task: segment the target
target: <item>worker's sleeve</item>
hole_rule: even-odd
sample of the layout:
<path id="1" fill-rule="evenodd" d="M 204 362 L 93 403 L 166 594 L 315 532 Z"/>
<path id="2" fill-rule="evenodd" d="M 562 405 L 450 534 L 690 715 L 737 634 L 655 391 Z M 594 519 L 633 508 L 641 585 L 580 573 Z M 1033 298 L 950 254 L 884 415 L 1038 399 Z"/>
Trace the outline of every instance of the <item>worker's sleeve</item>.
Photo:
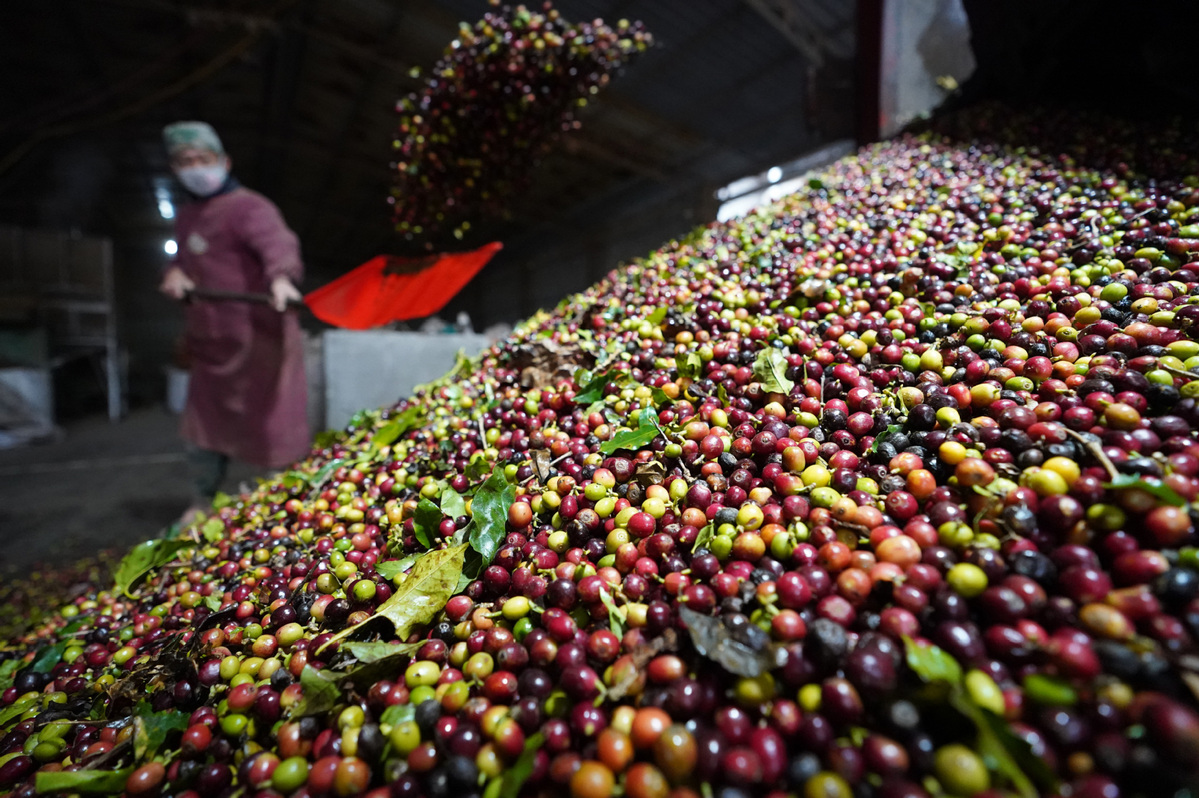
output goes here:
<path id="1" fill-rule="evenodd" d="M 303 271 L 298 237 L 286 224 L 277 207 L 268 200 L 262 198 L 245 209 L 239 225 L 241 237 L 245 243 L 257 256 L 268 282 L 284 275 L 297 285 L 301 282 Z"/>

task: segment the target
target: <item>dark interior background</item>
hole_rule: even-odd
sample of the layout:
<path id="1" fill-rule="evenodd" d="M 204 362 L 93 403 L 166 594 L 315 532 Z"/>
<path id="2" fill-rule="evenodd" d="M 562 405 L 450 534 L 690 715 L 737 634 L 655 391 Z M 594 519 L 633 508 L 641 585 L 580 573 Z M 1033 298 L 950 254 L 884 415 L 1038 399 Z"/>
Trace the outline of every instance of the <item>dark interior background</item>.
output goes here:
<path id="1" fill-rule="evenodd" d="M 1199 112 L 1199 84 L 1194 74 L 1195 55 L 1190 40 L 1199 20 L 1199 4 L 1182 0 L 1153 0 L 1144 3 L 1119 0 L 1013 0 L 997 3 L 986 0 L 962 0 L 971 24 L 971 45 L 977 61 L 976 71 L 953 104 L 965 104 L 994 97 L 1019 108 L 1046 105 L 1088 108 L 1116 115 L 1153 118 L 1181 116 L 1194 118 Z"/>

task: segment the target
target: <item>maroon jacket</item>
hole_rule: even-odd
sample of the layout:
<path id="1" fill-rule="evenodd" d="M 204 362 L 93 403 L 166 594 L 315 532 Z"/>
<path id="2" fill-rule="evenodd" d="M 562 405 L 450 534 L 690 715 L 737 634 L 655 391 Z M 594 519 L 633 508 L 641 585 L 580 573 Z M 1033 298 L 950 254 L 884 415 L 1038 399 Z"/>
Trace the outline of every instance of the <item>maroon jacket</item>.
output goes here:
<path id="1" fill-rule="evenodd" d="M 260 467 L 277 468 L 296 460 L 307 452 L 310 440 L 306 411 L 307 399 L 303 337 L 295 310 L 281 314 L 268 305 L 247 302 L 195 300 L 187 304 L 185 342 L 190 365 L 190 381 L 186 406 L 182 418 L 182 436 L 193 444 Z M 267 293 L 271 280 L 282 274 L 298 284 L 302 276 L 298 237 L 285 224 L 277 207 L 259 193 L 241 187 L 180 208 L 175 226 L 178 251 L 176 262 L 200 288 Z"/>

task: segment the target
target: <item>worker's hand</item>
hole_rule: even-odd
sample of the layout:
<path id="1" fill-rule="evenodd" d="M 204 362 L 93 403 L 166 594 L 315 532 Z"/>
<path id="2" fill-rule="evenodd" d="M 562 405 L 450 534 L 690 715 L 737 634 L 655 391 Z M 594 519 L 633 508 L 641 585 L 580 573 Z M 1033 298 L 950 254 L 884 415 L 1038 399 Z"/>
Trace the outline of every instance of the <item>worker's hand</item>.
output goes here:
<path id="1" fill-rule="evenodd" d="M 287 310 L 288 302 L 293 300 L 296 301 L 302 301 L 302 295 L 287 277 L 281 276 L 274 279 L 270 286 L 270 292 L 272 299 L 272 304 L 275 309 L 280 312 Z"/>
<path id="2" fill-rule="evenodd" d="M 191 291 L 195 288 L 195 284 L 182 269 L 176 266 L 172 266 L 165 273 L 159 288 L 161 292 L 174 299 L 181 300 Z"/>

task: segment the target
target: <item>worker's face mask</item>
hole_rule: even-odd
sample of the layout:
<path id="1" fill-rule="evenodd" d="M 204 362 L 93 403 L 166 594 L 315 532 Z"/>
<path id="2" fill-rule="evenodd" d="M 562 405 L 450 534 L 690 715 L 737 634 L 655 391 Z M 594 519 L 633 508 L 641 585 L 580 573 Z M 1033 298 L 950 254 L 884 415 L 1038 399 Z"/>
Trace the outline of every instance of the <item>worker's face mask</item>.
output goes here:
<path id="1" fill-rule="evenodd" d="M 176 175 L 185 188 L 194 194 L 204 198 L 216 193 L 224 184 L 228 176 L 228 168 L 224 162 L 210 165 L 191 166 L 176 170 Z"/>

